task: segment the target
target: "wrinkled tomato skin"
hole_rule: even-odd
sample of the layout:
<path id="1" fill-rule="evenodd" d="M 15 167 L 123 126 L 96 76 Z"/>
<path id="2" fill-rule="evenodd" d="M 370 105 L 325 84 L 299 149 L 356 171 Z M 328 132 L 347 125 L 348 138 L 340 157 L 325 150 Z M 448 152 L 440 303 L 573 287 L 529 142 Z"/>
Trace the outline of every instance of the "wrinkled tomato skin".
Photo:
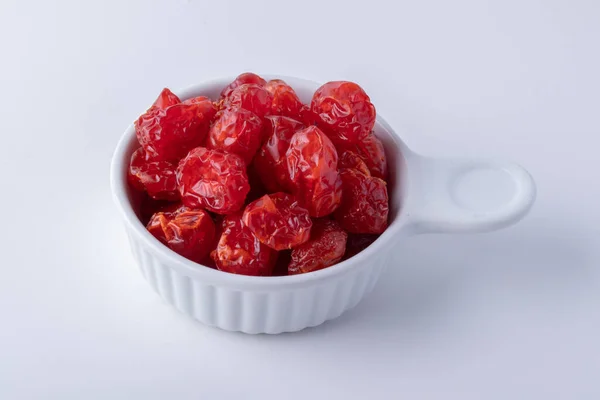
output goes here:
<path id="1" fill-rule="evenodd" d="M 305 126 L 317 125 L 319 118 L 311 109 L 310 105 L 303 105 L 300 111 L 300 119 L 299 119 Z"/>
<path id="2" fill-rule="evenodd" d="M 203 144 L 209 129 L 211 121 L 217 111 L 212 102 L 208 100 L 191 104 L 179 103 L 163 109 L 153 106 L 135 122 L 135 130 L 138 141 L 146 152 L 148 158 L 159 161 L 177 161 L 193 148 Z"/>
<path id="3" fill-rule="evenodd" d="M 263 123 L 260 118 L 250 111 L 242 109 L 234 109 L 221 112 L 219 117 L 210 129 L 207 142 L 207 148 L 214 149 L 236 154 L 243 158 L 246 164 L 249 164 L 252 160 L 261 143 Z"/>
<path id="4" fill-rule="evenodd" d="M 262 86 L 254 84 L 243 84 L 234 89 L 222 102 L 221 109 L 232 109 L 241 108 L 252 112 L 261 118 L 263 118 L 270 113 L 273 99 L 272 95 Z"/>
<path id="5" fill-rule="evenodd" d="M 168 88 L 164 88 L 161 92 L 158 97 L 153 104 L 153 106 L 163 109 L 173 105 L 181 103 L 181 101 L 178 96 L 171 92 Z"/>
<path id="6" fill-rule="evenodd" d="M 256 276 L 271 276 L 277 257 L 277 252 L 261 243 L 248 228 L 242 223 L 241 214 L 237 213 L 227 216 L 223 222 L 223 231 L 220 237 L 217 247 L 211 254 L 217 268 L 222 271 L 236 274 Z"/>
<path id="7" fill-rule="evenodd" d="M 312 222 L 307 210 L 299 205 L 295 198 L 291 195 L 282 192 L 273 194 L 266 195 L 248 205 L 245 209 L 243 215 L 243 222 L 254 234 L 262 243 L 275 250 L 284 250 L 292 248 L 305 242 L 309 239 Z"/>
<path id="8" fill-rule="evenodd" d="M 344 260 L 348 259 L 361 252 L 373 243 L 380 235 L 366 234 L 349 234 L 346 246 L 346 251 L 343 258 Z"/>
<path id="9" fill-rule="evenodd" d="M 211 249 L 215 233 L 215 227 L 212 219 L 206 211 L 200 209 L 192 210 L 186 207 L 177 206 L 172 207 L 169 211 L 155 213 L 151 218 L 147 226 L 149 232 L 169 248 L 179 254 L 193 261 L 198 262 L 204 259 Z"/>
<path id="10" fill-rule="evenodd" d="M 339 160 L 338 166 L 339 170 L 346 169 L 355 169 L 364 174 L 368 176 L 372 176 L 365 162 L 355 153 L 351 151 L 347 150 L 341 153 Z"/>
<path id="11" fill-rule="evenodd" d="M 254 166 L 263 183 L 269 192 L 273 193 L 286 190 L 290 185 L 286 159 L 285 155 L 289 147 L 291 139 L 295 132 L 305 127 L 302 123 L 294 119 L 282 116 L 267 116 L 265 119 L 264 133 L 267 138 L 266 142 L 261 146 L 254 159 Z"/>
<path id="12" fill-rule="evenodd" d="M 131 186 L 140 191 L 145 191 L 152 199 L 159 200 L 175 201 L 179 199 L 179 195 L 175 172 L 177 165 L 167 161 L 157 161 L 147 160 L 144 150 L 140 147 L 132 154 L 128 171 L 128 180 Z"/>
<path id="13" fill-rule="evenodd" d="M 182 103 L 189 105 L 196 104 L 203 104 L 207 102 L 211 102 L 211 101 L 208 97 L 204 96 L 197 96 L 199 97 L 194 97 L 183 101 Z"/>
<path id="14" fill-rule="evenodd" d="M 387 187 L 386 182 L 378 178 L 366 175 L 354 169 L 345 169 L 340 172 L 343 190 L 341 203 L 334 215 L 335 219 L 339 222 L 340 226 L 350 233 L 367 234 L 381 234 L 387 227 L 389 209 Z"/>
<path id="15" fill-rule="evenodd" d="M 317 123 L 331 138 L 336 143 L 340 142 L 356 143 L 365 138 L 372 131 L 376 117 L 376 111 L 368 96 L 360 86 L 355 83 L 346 81 L 333 81 L 325 84 L 316 90 L 311 101 L 311 110 L 317 117 Z"/>
<path id="16" fill-rule="evenodd" d="M 263 78 L 253 73 L 248 72 L 240 75 L 232 82 L 222 90 L 221 95 L 222 98 L 228 97 L 234 89 L 244 84 L 255 84 L 259 86 L 266 86 L 267 82 Z"/>
<path id="17" fill-rule="evenodd" d="M 250 189 L 244 161 L 237 155 L 201 147 L 197 147 L 181 160 L 176 171 L 178 187 L 183 204 L 191 208 L 203 208 L 218 214 L 228 214 L 240 210 Z"/>
<path id="18" fill-rule="evenodd" d="M 321 217 L 332 213 L 337 207 L 341 200 L 341 181 L 337 169 L 338 158 L 336 149 L 333 144 L 324 133 L 315 126 L 310 126 L 295 133 L 291 140 L 286 155 L 286 161 L 289 175 L 290 187 L 301 205 L 307 208 L 312 217 Z"/>
<path id="19" fill-rule="evenodd" d="M 358 155 L 364 162 L 368 168 L 371 175 L 387 181 L 388 177 L 388 169 L 386 156 L 382 142 L 376 137 L 374 133 L 370 133 L 366 138 L 359 142 L 354 144 L 342 143 L 336 145 L 339 155 L 345 151 L 351 151 Z"/>
<path id="20" fill-rule="evenodd" d="M 293 88 L 288 85 L 283 80 L 277 79 L 269 81 L 264 88 L 272 95 L 272 101 L 270 115 L 281 115 L 296 119 L 300 119 L 303 105 Z"/>
<path id="21" fill-rule="evenodd" d="M 327 219 L 319 219 L 314 221 L 313 227 L 312 227 L 310 240 L 292 250 L 291 261 L 288 266 L 288 274 L 292 275 L 311 272 L 331 266 L 339 262 L 342 258 L 346 250 L 346 245 L 348 234 L 341 228 L 337 222 Z"/>

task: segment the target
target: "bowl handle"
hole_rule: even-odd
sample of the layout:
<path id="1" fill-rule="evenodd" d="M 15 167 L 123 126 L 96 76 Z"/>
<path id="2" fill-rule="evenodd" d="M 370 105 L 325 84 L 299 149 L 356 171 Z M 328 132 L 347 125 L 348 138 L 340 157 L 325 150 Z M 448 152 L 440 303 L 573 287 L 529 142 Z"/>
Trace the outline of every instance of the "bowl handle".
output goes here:
<path id="1" fill-rule="evenodd" d="M 536 191 L 534 180 L 526 170 L 517 164 L 496 162 L 487 160 L 472 160 L 438 159 L 412 154 L 409 163 L 409 181 L 410 203 L 406 205 L 406 214 L 415 233 L 485 232 L 500 229 L 516 223 L 526 215 L 535 201 Z"/>

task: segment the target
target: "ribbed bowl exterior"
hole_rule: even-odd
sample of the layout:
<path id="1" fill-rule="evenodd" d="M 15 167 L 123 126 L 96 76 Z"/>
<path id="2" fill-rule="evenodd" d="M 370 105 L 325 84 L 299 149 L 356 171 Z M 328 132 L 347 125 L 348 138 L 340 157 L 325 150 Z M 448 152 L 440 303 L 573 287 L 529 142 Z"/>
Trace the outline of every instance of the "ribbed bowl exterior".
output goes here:
<path id="1" fill-rule="evenodd" d="M 129 240 L 133 254 L 143 276 L 154 290 L 166 301 L 182 312 L 205 324 L 227 330 L 255 334 L 261 333 L 274 334 L 285 332 L 292 332 L 319 325 L 326 321 L 339 317 L 342 313 L 358 304 L 361 299 L 374 288 L 385 262 L 380 255 L 375 259 L 370 259 L 368 263 L 345 274 L 337 275 L 325 281 L 310 281 L 300 286 L 267 290 L 243 289 L 210 284 L 182 273 L 148 250 L 133 230 L 127 227 Z"/>

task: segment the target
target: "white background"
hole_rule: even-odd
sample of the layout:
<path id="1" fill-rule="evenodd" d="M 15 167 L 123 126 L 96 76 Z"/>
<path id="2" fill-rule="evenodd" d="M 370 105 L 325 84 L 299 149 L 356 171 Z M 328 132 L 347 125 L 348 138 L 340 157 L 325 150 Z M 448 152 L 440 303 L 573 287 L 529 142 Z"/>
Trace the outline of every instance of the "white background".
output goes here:
<path id="1" fill-rule="evenodd" d="M 600 4 L 597 0 L 313 1 L 145 1 L 2 1 L 0 8 L 0 221 L 0 399 L 307 399 L 339 397 L 349 399 L 600 399 Z M 321 81 L 347 79 L 359 82 L 371 96 L 378 110 L 416 151 L 431 154 L 505 158 L 526 165 L 538 182 L 538 200 L 531 214 L 516 227 L 489 235 L 422 236 L 398 244 L 397 257 L 370 297 L 338 320 L 296 334 L 253 336 L 224 332 L 195 323 L 164 304 L 136 270 L 108 186 L 110 156 L 123 130 L 156 96 L 162 87 L 178 88 L 219 76 L 249 71 L 299 76 Z"/>

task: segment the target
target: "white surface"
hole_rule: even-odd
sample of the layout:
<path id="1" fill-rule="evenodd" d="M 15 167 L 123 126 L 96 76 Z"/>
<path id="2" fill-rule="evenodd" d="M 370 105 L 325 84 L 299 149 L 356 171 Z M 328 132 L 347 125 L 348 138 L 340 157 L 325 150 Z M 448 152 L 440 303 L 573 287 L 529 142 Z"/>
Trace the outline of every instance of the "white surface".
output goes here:
<path id="1" fill-rule="evenodd" d="M 600 4 L 595 1 L 437 1 L 384 3 L 306 1 L 286 8 L 278 2 L 110 2 L 2 2 L 0 8 L 2 144 L 0 148 L 3 217 L 0 291 L 0 399 L 103 399 L 292 398 L 305 399 L 341 395 L 348 398 L 488 399 L 597 399 L 600 395 L 600 222 L 598 177 L 600 62 L 598 53 Z M 271 71 L 321 80 L 348 78 L 363 85 L 380 111 L 413 149 L 429 154 L 508 158 L 527 166 L 538 182 L 538 200 L 531 214 L 520 225 L 491 235 L 423 236 L 398 244 L 397 260 L 367 299 L 351 312 L 316 329 L 273 337 L 226 333 L 194 323 L 166 305 L 148 287 L 135 268 L 108 187 L 109 159 L 120 133 L 163 86 L 182 87 L 200 80 L 244 70 Z"/>

